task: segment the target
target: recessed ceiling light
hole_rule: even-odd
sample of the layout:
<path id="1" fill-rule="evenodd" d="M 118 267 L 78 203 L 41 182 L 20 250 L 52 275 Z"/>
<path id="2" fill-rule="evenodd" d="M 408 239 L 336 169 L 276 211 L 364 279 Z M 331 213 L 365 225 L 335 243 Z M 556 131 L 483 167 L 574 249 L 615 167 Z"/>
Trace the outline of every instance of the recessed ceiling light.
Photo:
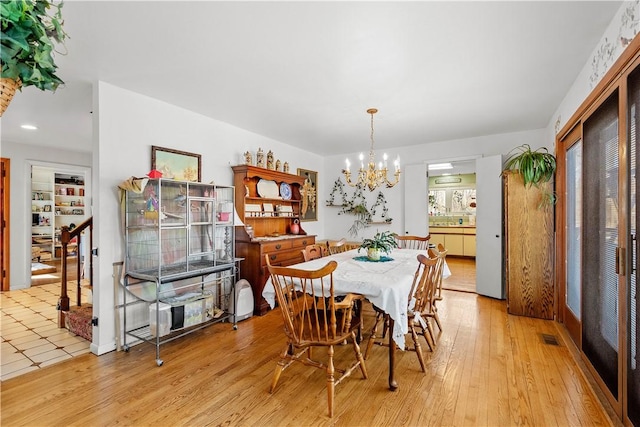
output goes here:
<path id="1" fill-rule="evenodd" d="M 34 125 L 24 124 L 20 127 L 26 130 L 35 130 L 39 129 Z"/>
<path id="2" fill-rule="evenodd" d="M 435 164 L 429 164 L 428 167 L 429 170 L 438 170 L 453 169 L 453 167 L 451 163 L 439 163 Z"/>

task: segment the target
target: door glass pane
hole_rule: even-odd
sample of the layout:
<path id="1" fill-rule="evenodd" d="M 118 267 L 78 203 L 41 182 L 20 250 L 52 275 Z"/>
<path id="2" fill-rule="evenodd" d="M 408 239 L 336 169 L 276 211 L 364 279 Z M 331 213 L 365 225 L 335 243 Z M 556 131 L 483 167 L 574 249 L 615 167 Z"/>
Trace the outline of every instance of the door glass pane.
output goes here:
<path id="1" fill-rule="evenodd" d="M 637 309 L 638 297 L 636 275 L 638 263 L 637 256 L 637 235 L 638 221 L 636 205 L 638 187 L 637 182 L 637 172 L 638 168 L 637 147 L 638 143 L 637 130 L 640 125 L 640 69 L 633 72 L 629 78 L 629 133 L 630 199 L 630 210 L 629 227 L 632 238 L 630 246 L 632 271 L 629 275 L 629 284 L 628 301 L 629 311 L 628 316 L 629 342 L 627 373 L 627 389 L 628 415 L 633 424 L 640 425 L 640 357 L 638 351 L 638 344 L 640 340 L 639 321 L 639 314 Z"/>
<path id="2" fill-rule="evenodd" d="M 578 141 L 567 151 L 566 158 L 567 183 L 566 196 L 566 234 L 567 238 L 566 247 L 566 305 L 578 320 L 581 318 L 581 300 L 580 296 L 581 286 L 581 246 L 582 224 L 582 142 Z"/>
<path id="3" fill-rule="evenodd" d="M 584 353 L 597 371 L 613 396 L 618 399 L 618 277 L 615 271 L 615 253 L 618 241 L 618 96 L 615 92 L 586 121 L 583 128 L 584 142 L 583 151 L 585 172 L 583 176 L 584 222 L 582 248 L 583 258 L 582 267 L 583 297 L 582 322 L 582 340 Z"/>

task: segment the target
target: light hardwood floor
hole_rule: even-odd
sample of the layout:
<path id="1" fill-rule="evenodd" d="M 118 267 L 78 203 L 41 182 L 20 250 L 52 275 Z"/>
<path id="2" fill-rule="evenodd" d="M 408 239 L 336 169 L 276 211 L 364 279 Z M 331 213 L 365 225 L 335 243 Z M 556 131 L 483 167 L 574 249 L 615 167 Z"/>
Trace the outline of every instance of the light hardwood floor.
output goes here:
<path id="1" fill-rule="evenodd" d="M 312 425 L 370 426 L 377 425 L 410 426 L 501 426 L 524 425 L 536 426 L 613 425 L 579 368 L 555 322 L 507 315 L 505 302 L 462 292 L 444 291 L 444 300 L 438 305 L 444 331 L 438 335 L 436 351 L 426 353 L 427 373 L 421 373 L 416 355 L 411 352 L 397 352 L 398 391 L 390 392 L 387 386 L 387 348 L 374 347 L 367 361 L 369 379 L 363 380 L 357 371 L 336 387 L 335 417 L 328 419 L 324 372 L 297 364 L 284 372 L 274 393 L 268 391 L 278 354 L 283 348 L 282 322 L 278 310 L 239 323 L 237 332 L 228 324 L 218 324 L 160 347 L 163 367 L 155 365 L 155 348 L 147 344 L 135 346 L 127 353 L 115 351 L 99 357 L 87 354 L 2 382 L 0 422 L 3 426 L 64 425 L 101 426 L 122 425 L 189 426 L 210 425 L 253 426 Z M 336 350 L 336 363 L 353 358 L 351 346 L 342 346 Z M 543 343 L 541 334 L 556 335 L 560 342 L 559 347 Z M 367 307 L 365 325 L 371 325 L 374 313 Z"/>
<path id="2" fill-rule="evenodd" d="M 442 284 L 443 289 L 454 290 L 466 292 L 476 292 L 476 265 L 475 258 L 447 256 L 447 264 L 451 272 L 451 276 L 445 279 L 443 279 Z"/>

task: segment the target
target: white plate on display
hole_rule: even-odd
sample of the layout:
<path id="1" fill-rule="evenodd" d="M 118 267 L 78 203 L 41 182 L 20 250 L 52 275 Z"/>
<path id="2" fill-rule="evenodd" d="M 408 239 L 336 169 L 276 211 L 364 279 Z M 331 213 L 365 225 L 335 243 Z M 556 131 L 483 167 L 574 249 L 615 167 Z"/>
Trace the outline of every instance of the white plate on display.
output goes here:
<path id="1" fill-rule="evenodd" d="M 291 186 L 287 183 L 283 182 L 280 185 L 280 194 L 284 200 L 290 200 L 292 196 Z"/>
<path id="2" fill-rule="evenodd" d="M 278 186 L 275 181 L 260 179 L 257 184 L 257 191 L 259 196 L 265 198 L 279 198 L 279 190 Z"/>

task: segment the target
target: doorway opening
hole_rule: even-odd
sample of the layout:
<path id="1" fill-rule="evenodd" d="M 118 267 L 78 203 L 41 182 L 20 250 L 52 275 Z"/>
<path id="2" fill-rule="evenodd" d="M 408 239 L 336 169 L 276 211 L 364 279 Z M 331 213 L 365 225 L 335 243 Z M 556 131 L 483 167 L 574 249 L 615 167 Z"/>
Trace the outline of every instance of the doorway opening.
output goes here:
<path id="1" fill-rule="evenodd" d="M 442 245 L 447 251 L 447 263 L 451 275 L 443 279 L 442 285 L 444 289 L 476 293 L 476 287 L 476 194 L 475 159 L 428 162 L 428 215 L 430 243 L 436 247 Z"/>
<path id="2" fill-rule="evenodd" d="M 62 263 L 61 254 L 62 247 L 60 239 L 62 226 L 72 229 L 91 216 L 88 189 L 88 181 L 90 176 L 88 168 L 69 165 L 35 163 L 30 166 L 30 201 L 31 205 L 30 252 L 29 266 L 32 286 L 61 282 Z M 80 276 L 84 277 L 84 261 L 87 257 L 87 250 L 81 243 L 71 241 L 67 261 L 68 271 L 67 280 L 74 281 L 78 278 L 77 267 L 80 262 Z"/>

